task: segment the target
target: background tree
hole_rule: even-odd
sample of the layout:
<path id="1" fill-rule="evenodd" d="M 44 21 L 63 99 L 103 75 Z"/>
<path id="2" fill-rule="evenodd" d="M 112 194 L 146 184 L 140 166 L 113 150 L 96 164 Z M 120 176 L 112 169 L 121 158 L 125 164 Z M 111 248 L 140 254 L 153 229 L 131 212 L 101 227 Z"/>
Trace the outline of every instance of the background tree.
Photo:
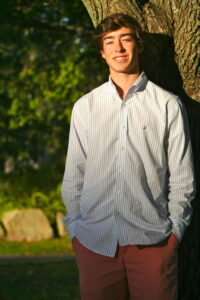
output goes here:
<path id="1" fill-rule="evenodd" d="M 200 246 L 199 232 L 200 224 L 200 218 L 199 214 L 200 206 L 199 184 L 200 180 L 200 127 L 199 119 L 200 105 L 196 102 L 200 101 L 199 88 L 198 50 L 199 44 L 199 35 L 197 18 L 199 11 L 198 0 L 184 0 L 180 1 L 174 0 L 94 0 L 82 0 L 95 26 L 106 16 L 113 13 L 120 12 L 131 15 L 139 21 L 145 33 L 145 50 L 141 58 L 143 68 L 150 79 L 164 88 L 180 96 L 186 107 L 188 112 L 193 145 L 196 174 L 198 192 L 195 200 L 193 201 L 194 213 L 192 224 L 186 234 L 180 250 L 181 255 L 180 266 L 180 290 L 179 297 L 181 300 L 190 299 L 199 299 L 198 280 L 200 277 L 200 258 L 199 260 Z"/>
<path id="2" fill-rule="evenodd" d="M 40 166 L 42 161 L 46 161 L 55 154 L 58 160 L 66 150 L 67 139 L 62 128 L 66 127 L 66 119 L 69 123 L 70 114 L 73 103 L 86 89 L 88 85 L 88 78 L 83 74 L 88 73 L 87 63 L 88 55 L 88 36 L 91 25 L 86 13 L 82 13 L 83 7 L 75 1 L 69 5 L 65 5 L 64 1 L 34 1 L 30 2 L 26 1 L 7 1 L 0 4 L 1 24 L 1 31 L 0 58 L 1 68 L 0 72 L 1 120 L 0 126 L 2 130 L 0 140 L 1 149 L 0 158 L 0 169 L 4 169 L 6 160 L 12 158 L 17 170 L 24 170 L 32 165 Z M 94 60 L 92 65 L 95 69 L 96 64 Z"/>
<path id="3" fill-rule="evenodd" d="M 3 210 L 15 207 L 39 207 L 47 209 L 47 214 L 52 217 L 52 212 L 61 208 L 62 202 L 59 187 L 63 175 L 68 139 L 68 132 L 72 106 L 77 99 L 103 80 L 104 73 L 102 65 L 98 59 L 91 40 L 90 33 L 93 27 L 84 5 L 78 0 L 70 2 L 63 0 L 35 0 L 31 1 L 25 0 L 10 1 L 0 2 L 0 126 L 0 215 Z"/>

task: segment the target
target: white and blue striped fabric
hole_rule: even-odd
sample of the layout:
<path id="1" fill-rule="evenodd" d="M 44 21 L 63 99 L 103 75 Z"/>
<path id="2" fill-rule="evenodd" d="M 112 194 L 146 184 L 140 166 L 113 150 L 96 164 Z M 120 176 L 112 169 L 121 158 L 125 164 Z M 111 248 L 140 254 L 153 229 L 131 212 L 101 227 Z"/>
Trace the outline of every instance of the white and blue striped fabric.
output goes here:
<path id="1" fill-rule="evenodd" d="M 189 223 L 192 215 L 191 201 L 194 196 L 194 182 L 193 167 L 190 138 L 185 114 L 182 104 L 176 96 L 164 90 L 147 79 L 144 71 L 128 92 L 125 98 L 121 99 L 111 79 L 107 82 L 84 96 L 75 103 L 72 114 L 69 142 L 65 172 L 62 187 L 62 196 L 67 209 L 67 214 L 63 219 L 72 240 L 75 235 L 84 246 L 93 251 L 100 254 L 113 257 L 116 252 L 117 245 L 139 244 L 146 245 L 157 243 L 168 237 L 172 230 L 180 241 L 186 227 Z"/>

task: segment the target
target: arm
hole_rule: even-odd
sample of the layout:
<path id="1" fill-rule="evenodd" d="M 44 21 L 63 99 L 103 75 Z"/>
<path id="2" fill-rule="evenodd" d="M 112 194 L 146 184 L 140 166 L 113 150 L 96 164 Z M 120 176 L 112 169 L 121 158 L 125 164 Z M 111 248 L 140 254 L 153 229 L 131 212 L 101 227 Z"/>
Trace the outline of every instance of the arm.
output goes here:
<path id="1" fill-rule="evenodd" d="M 77 105 L 76 103 L 73 109 L 71 121 L 69 139 L 68 149 L 64 176 L 61 191 L 62 197 L 67 210 L 67 214 L 63 220 L 68 230 L 71 240 L 75 235 L 74 231 L 76 220 L 80 218 L 80 208 L 79 203 L 81 195 L 84 180 L 85 166 L 87 155 L 87 144 L 86 127 L 86 123 L 85 116 L 77 109 Z"/>
<path id="2" fill-rule="evenodd" d="M 169 122 L 168 133 L 168 162 L 169 178 L 169 182 L 168 191 L 169 189 L 168 199 L 169 217 L 173 224 L 173 228 L 172 231 L 180 242 L 185 231 L 185 227 L 189 225 L 192 214 L 191 200 L 193 199 L 195 194 L 195 190 L 194 169 L 193 164 L 191 144 L 189 131 L 186 113 L 179 99 L 178 102 L 174 102 L 169 109 L 169 113 L 168 118 Z"/>

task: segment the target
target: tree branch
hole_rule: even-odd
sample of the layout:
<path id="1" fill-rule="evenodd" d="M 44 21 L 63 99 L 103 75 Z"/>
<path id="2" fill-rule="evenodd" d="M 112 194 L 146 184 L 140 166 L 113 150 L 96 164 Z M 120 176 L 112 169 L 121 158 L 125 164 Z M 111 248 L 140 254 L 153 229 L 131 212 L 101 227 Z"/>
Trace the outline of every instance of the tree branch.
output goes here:
<path id="1" fill-rule="evenodd" d="M 96 0 L 90 1 L 92 0 L 82 0 L 90 16 L 95 27 L 99 24 L 102 19 L 111 14 L 119 12 L 122 13 L 131 15 L 139 21 L 142 27 L 144 27 L 144 21 L 141 8 L 139 7 L 136 0 L 126 0 L 122 1 L 114 0 L 101 0 L 103 1 Z"/>

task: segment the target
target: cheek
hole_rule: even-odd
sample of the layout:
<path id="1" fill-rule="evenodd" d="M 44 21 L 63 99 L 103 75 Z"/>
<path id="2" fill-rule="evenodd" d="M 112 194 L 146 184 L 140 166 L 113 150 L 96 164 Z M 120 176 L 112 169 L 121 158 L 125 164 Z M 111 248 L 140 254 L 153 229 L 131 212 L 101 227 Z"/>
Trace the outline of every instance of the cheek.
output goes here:
<path id="1" fill-rule="evenodd" d="M 106 60 L 106 61 L 110 59 L 111 55 L 112 54 L 108 51 L 105 51 L 101 52 L 102 57 Z"/>

